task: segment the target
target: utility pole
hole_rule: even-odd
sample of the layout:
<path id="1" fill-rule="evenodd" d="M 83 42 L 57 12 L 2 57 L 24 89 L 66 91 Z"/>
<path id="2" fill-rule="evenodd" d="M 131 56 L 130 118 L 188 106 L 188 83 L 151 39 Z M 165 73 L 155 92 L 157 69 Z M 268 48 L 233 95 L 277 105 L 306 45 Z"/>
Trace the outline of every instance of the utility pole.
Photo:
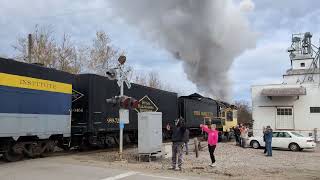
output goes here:
<path id="1" fill-rule="evenodd" d="M 32 34 L 28 34 L 28 60 L 30 64 L 32 61 L 32 53 L 33 45 Z"/>

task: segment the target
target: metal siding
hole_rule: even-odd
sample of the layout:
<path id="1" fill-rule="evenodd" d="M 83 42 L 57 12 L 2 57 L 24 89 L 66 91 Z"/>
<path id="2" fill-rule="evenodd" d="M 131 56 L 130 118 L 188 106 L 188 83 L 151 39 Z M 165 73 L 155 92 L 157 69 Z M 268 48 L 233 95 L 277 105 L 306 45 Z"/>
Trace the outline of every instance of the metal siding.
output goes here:
<path id="1" fill-rule="evenodd" d="M 96 75 L 90 74 L 77 75 L 77 80 L 73 87 L 78 91 L 84 94 L 84 98 L 80 101 L 73 104 L 73 110 L 75 107 L 89 110 L 87 116 L 85 112 L 79 113 L 74 112 L 72 113 L 78 117 L 82 115 L 83 119 L 87 119 L 81 123 L 88 123 L 87 127 L 90 132 L 105 131 L 115 131 L 119 130 L 118 123 L 107 123 L 107 118 L 119 118 L 119 108 L 106 103 L 106 99 L 115 96 L 119 96 L 119 88 L 116 81 L 111 81 L 104 77 Z M 133 97 L 138 100 L 142 98 L 146 95 L 159 107 L 158 112 L 163 112 L 163 127 L 165 127 L 166 123 L 172 123 L 177 117 L 177 94 L 175 93 L 160 90 L 139 85 L 133 83 L 131 89 L 125 88 L 124 93 L 125 95 Z M 134 110 L 130 110 L 130 123 L 125 126 L 125 130 L 137 130 L 138 126 L 137 119 L 137 112 Z M 81 122 L 77 119 L 74 118 L 72 131 L 75 132 L 79 130 L 76 126 Z M 85 80 L 88 82 L 85 83 L 81 80 Z"/>
<path id="2" fill-rule="evenodd" d="M 73 88 L 79 92 L 81 92 L 84 96 L 72 103 L 72 119 L 71 123 L 72 129 L 72 134 L 81 134 L 82 132 L 86 132 L 88 128 L 88 124 L 87 120 L 89 115 L 88 100 L 89 98 L 88 93 L 89 89 L 86 87 L 88 87 L 89 77 L 87 76 L 76 75 L 75 82 L 74 80 Z"/>
<path id="3" fill-rule="evenodd" d="M 47 80 L 60 82 L 70 84 L 73 82 L 74 75 L 69 73 L 50 68 L 43 67 L 38 65 L 29 64 L 17 61 L 10 59 L 0 58 L 0 72 L 5 73 L 29 77 L 42 79 Z"/>
<path id="4" fill-rule="evenodd" d="M 12 113 L 35 114 L 55 114 L 66 115 L 70 114 L 71 104 L 71 94 L 57 93 L 37 90 L 9 87 L 4 86 L 0 86 L 0 113 Z"/>
<path id="5" fill-rule="evenodd" d="M 184 109 L 185 118 L 187 127 L 194 128 L 199 128 L 199 125 L 204 122 L 203 121 L 204 118 L 201 116 L 196 116 L 192 113 L 194 113 L 194 111 L 207 112 L 211 112 L 216 118 L 218 115 L 217 109 L 217 105 L 212 99 L 212 102 L 207 102 L 207 101 L 191 99 L 185 97 L 181 97 L 179 98 L 184 100 L 179 102 L 183 103 Z"/>
<path id="6" fill-rule="evenodd" d="M 30 136 L 37 136 L 42 139 L 48 138 L 53 134 L 62 134 L 66 137 L 70 137 L 70 115 L 51 115 L 29 114 L 18 114 L 4 113 L 0 113 L 0 137 L 9 137 Z"/>

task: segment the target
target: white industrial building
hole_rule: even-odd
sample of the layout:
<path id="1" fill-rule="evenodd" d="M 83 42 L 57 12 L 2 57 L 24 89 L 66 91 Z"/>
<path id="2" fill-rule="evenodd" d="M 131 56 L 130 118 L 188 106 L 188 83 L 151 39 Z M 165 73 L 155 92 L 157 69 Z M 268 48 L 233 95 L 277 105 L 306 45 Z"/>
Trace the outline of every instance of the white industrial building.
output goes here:
<path id="1" fill-rule="evenodd" d="M 291 63 L 291 67 L 283 76 L 283 84 L 256 85 L 252 86 L 252 113 L 254 122 L 253 129 L 254 136 L 261 136 L 263 126 L 269 125 L 276 130 L 291 130 L 299 132 L 307 136 L 313 136 L 319 140 L 320 132 L 320 80 L 319 57 L 319 48 L 315 47 L 311 42 L 312 35 L 308 32 L 303 34 L 296 34 L 292 35 L 292 45 L 288 50 Z"/>

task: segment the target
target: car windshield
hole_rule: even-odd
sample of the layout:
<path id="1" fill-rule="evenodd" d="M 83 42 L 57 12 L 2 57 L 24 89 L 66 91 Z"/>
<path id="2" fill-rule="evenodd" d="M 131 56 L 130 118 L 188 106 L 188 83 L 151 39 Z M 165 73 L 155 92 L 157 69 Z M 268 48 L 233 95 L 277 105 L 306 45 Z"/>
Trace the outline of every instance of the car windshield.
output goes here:
<path id="1" fill-rule="evenodd" d="M 292 134 L 298 137 L 304 137 L 304 136 L 300 134 L 295 132 L 291 132 Z"/>

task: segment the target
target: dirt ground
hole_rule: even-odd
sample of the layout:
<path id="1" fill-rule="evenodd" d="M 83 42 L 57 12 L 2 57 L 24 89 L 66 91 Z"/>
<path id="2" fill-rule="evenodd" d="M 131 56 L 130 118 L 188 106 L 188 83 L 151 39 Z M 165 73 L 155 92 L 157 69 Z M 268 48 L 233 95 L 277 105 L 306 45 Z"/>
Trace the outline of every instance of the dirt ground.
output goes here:
<path id="1" fill-rule="evenodd" d="M 217 166 L 213 168 L 208 166 L 210 162 L 210 160 L 205 141 L 201 144 L 204 147 L 197 159 L 192 147 L 188 156 L 184 155 L 183 171 L 179 172 L 168 170 L 171 164 L 170 158 L 160 158 L 151 162 L 137 162 L 137 147 L 129 148 L 124 150 L 124 156 L 125 162 L 117 161 L 118 157 L 117 152 L 98 152 L 72 155 L 62 159 L 65 161 L 72 161 L 75 163 L 79 162 L 97 166 L 124 168 L 130 170 L 132 170 L 174 175 L 175 173 L 178 177 L 181 174 L 191 176 L 200 176 L 204 178 L 233 179 L 303 179 L 320 179 L 320 150 L 319 143 L 316 149 L 312 150 L 305 150 L 301 152 L 293 152 L 286 150 L 273 150 L 273 157 L 265 157 L 262 149 L 256 149 L 248 148 L 244 149 L 234 145 L 234 143 L 219 143 L 215 153 L 217 162 Z"/>

